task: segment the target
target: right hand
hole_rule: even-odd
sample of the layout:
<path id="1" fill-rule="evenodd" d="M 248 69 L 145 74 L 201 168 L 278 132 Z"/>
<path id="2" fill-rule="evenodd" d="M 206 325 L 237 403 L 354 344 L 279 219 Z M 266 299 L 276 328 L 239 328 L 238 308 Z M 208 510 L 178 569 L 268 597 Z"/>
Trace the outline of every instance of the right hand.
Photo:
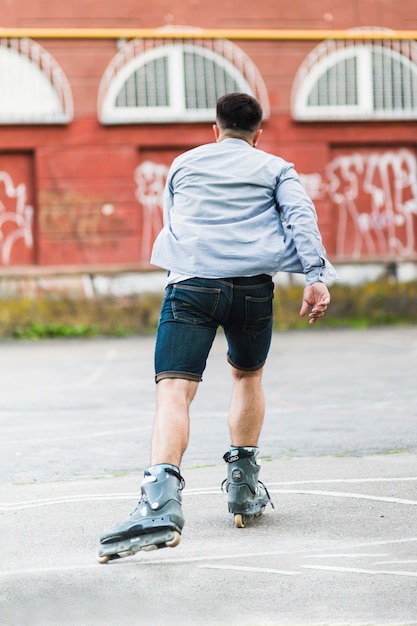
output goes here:
<path id="1" fill-rule="evenodd" d="M 330 302 L 330 294 L 326 285 L 322 282 L 317 282 L 310 285 L 306 286 L 303 293 L 302 305 L 300 311 L 300 316 L 306 315 L 310 307 L 311 309 L 309 315 L 309 325 L 314 323 L 323 316 Z"/>

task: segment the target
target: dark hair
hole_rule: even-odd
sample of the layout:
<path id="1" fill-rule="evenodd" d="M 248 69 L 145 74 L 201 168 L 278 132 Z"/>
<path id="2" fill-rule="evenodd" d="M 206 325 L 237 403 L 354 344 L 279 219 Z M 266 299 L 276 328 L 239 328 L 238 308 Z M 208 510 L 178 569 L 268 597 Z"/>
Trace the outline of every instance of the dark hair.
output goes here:
<path id="1" fill-rule="evenodd" d="M 248 133 L 254 133 L 261 125 L 263 114 L 261 106 L 255 98 L 245 93 L 229 93 L 222 96 L 217 100 L 216 119 L 219 127 L 223 129 L 228 129 Z"/>

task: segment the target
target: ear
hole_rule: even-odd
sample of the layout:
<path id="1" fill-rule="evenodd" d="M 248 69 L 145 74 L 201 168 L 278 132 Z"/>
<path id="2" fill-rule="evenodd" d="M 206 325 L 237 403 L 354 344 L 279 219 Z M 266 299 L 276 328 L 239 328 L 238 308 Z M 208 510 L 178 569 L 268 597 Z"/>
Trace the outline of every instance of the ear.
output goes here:
<path id="1" fill-rule="evenodd" d="M 255 148 L 262 134 L 263 130 L 261 128 L 255 133 L 253 141 L 253 145 Z"/>
<path id="2" fill-rule="evenodd" d="M 213 126 L 212 126 L 216 142 L 218 142 L 220 134 L 220 130 L 217 124 L 213 124 Z"/>

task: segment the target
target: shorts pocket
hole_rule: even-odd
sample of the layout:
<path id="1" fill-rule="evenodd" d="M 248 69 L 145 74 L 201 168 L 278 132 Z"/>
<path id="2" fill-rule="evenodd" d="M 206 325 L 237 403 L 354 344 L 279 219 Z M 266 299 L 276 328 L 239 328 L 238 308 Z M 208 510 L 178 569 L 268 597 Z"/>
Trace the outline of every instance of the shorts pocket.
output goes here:
<path id="1" fill-rule="evenodd" d="M 191 285 L 185 285 L 181 283 L 177 283 L 172 286 L 171 301 L 172 309 L 172 313 L 175 320 L 197 325 L 202 324 L 214 323 L 213 319 L 217 310 L 220 301 L 221 291 L 219 288 L 209 287 L 202 287 Z"/>
<path id="2" fill-rule="evenodd" d="M 250 296 L 245 296 L 245 317 L 243 327 L 243 331 L 254 334 L 263 332 L 269 328 L 272 322 L 273 314 L 273 289 L 267 296 L 260 297 Z"/>

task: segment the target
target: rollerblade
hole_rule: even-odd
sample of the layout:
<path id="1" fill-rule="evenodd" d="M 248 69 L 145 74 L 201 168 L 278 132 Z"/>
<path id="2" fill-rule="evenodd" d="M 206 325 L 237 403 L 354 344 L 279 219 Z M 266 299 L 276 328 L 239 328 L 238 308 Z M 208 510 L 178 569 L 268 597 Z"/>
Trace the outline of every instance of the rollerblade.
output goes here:
<path id="1" fill-rule="evenodd" d="M 256 461 L 258 454 L 258 449 L 250 447 L 231 447 L 229 451 L 225 453 L 223 457 L 228 466 L 228 475 L 222 484 L 222 490 L 228 492 L 228 511 L 234 515 L 234 523 L 236 527 L 241 528 L 245 527 L 246 522 L 262 514 L 268 502 L 274 507 L 267 489 L 263 483 L 258 480 L 260 468 Z"/>
<path id="2" fill-rule="evenodd" d="M 137 506 L 128 519 L 114 526 L 102 535 L 100 539 L 101 544 L 97 558 L 99 563 L 106 563 L 110 560 L 126 557 L 132 555 L 141 550 L 153 550 L 168 547 L 174 547 L 179 544 L 184 521 L 181 505 L 181 492 L 185 484 L 177 466 L 166 464 L 150 466 L 144 473 L 144 477 L 141 488 L 141 497 Z"/>

